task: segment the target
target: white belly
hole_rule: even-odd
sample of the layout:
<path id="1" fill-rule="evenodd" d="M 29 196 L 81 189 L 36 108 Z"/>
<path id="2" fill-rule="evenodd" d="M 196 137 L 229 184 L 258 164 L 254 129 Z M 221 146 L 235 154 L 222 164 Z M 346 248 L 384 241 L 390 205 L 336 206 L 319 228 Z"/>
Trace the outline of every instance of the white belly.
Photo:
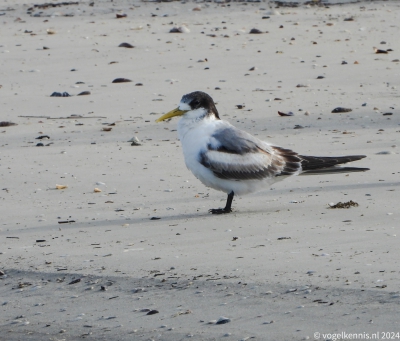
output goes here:
<path id="1" fill-rule="evenodd" d="M 199 160 L 199 156 L 202 151 L 206 151 L 208 147 L 212 133 L 218 125 L 218 121 L 213 121 L 213 124 L 202 124 L 202 122 L 197 122 L 194 124 L 182 118 L 181 119 L 178 124 L 178 132 L 181 142 L 186 165 L 201 182 L 208 187 L 224 192 L 228 194 L 233 191 L 235 194 L 240 195 L 260 191 L 269 188 L 271 184 L 281 179 L 276 178 L 261 180 L 242 180 L 238 181 L 221 179 L 215 176 L 213 172 L 201 164 Z"/>

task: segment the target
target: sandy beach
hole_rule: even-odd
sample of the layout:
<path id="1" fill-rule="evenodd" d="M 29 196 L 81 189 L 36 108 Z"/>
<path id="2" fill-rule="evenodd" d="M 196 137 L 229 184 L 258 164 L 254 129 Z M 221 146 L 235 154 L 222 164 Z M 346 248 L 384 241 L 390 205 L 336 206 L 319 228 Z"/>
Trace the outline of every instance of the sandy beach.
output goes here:
<path id="1" fill-rule="evenodd" d="M 365 2 L 342 5 L 280 7 L 273 3 L 155 3 L 123 0 L 34 3 L 23 0 L 7 0 L 0 7 L 0 340 L 115 340 L 335 340 L 355 332 L 359 339 L 399 339 L 400 269 L 399 231 L 400 135 L 400 40 L 400 3 L 396 1 Z M 291 177 L 259 193 L 235 198 L 231 215 L 210 215 L 207 209 L 225 206 L 226 194 L 205 187 L 185 166 L 177 131 L 177 119 L 155 124 L 157 118 L 177 106 L 183 94 L 198 90 L 208 93 L 215 101 L 221 118 L 257 137 L 306 155 L 331 156 L 363 154 L 367 157 L 351 165 L 371 168 L 366 172 L 332 175 Z M 352 200 L 359 206 L 333 209 L 329 205 Z M 337 107 L 352 109 L 342 113 L 331 113 Z M 278 112 L 294 113 L 290 116 L 280 116 Z M 113 83 L 119 77 L 130 81 Z"/>

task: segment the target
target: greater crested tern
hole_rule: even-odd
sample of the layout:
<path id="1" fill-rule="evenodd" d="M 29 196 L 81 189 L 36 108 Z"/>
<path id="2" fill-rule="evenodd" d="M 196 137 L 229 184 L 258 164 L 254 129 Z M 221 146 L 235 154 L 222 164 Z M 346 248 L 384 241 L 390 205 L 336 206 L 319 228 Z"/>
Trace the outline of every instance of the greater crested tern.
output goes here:
<path id="1" fill-rule="evenodd" d="M 177 108 L 165 114 L 155 121 L 159 122 L 177 116 L 181 116 L 178 125 L 178 132 L 182 147 L 186 165 L 199 180 L 208 187 L 227 193 L 227 200 L 225 208 L 213 209 L 208 210 L 213 214 L 223 214 L 232 212 L 232 201 L 235 194 L 240 195 L 262 190 L 274 183 L 291 175 L 310 174 L 326 174 L 365 171 L 369 168 L 343 167 L 337 165 L 362 159 L 366 155 L 357 155 L 334 157 L 303 156 L 293 151 L 262 141 L 246 132 L 238 129 L 226 121 L 221 120 L 213 99 L 207 93 L 196 91 L 183 96 Z"/>

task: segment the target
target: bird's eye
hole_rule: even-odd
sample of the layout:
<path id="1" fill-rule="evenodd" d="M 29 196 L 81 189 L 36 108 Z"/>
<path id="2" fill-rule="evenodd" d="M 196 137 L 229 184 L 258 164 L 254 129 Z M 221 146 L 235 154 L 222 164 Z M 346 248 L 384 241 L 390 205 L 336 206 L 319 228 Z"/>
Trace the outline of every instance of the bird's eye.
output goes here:
<path id="1" fill-rule="evenodd" d="M 201 103 L 197 100 L 193 100 L 191 103 L 192 104 L 190 105 L 194 107 L 199 105 Z"/>

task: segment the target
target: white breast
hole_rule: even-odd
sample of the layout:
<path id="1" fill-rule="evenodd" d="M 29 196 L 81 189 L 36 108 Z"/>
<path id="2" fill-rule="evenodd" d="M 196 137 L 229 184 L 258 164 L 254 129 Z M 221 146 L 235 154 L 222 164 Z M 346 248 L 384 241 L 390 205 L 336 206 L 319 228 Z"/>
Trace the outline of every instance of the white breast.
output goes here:
<path id="1" fill-rule="evenodd" d="M 241 181 L 227 180 L 216 177 L 212 171 L 201 164 L 199 160 L 200 153 L 207 150 L 210 143 L 212 143 L 212 136 L 215 130 L 228 123 L 217 119 L 212 116 L 196 120 L 184 116 L 179 120 L 178 127 L 178 132 L 182 147 L 186 165 L 199 180 L 208 187 L 228 193 L 233 192 L 239 195 L 259 191 L 268 187 L 278 179 L 252 180 L 243 180 Z"/>
<path id="2" fill-rule="evenodd" d="M 199 161 L 199 156 L 201 152 L 206 150 L 211 138 L 212 134 L 215 130 L 216 126 L 218 125 L 217 120 L 208 118 L 197 120 L 192 120 L 182 116 L 178 124 L 178 132 L 182 147 L 186 165 L 193 173 L 193 174 L 207 186 L 218 189 L 210 180 L 215 177 L 212 171 L 202 165 Z"/>

